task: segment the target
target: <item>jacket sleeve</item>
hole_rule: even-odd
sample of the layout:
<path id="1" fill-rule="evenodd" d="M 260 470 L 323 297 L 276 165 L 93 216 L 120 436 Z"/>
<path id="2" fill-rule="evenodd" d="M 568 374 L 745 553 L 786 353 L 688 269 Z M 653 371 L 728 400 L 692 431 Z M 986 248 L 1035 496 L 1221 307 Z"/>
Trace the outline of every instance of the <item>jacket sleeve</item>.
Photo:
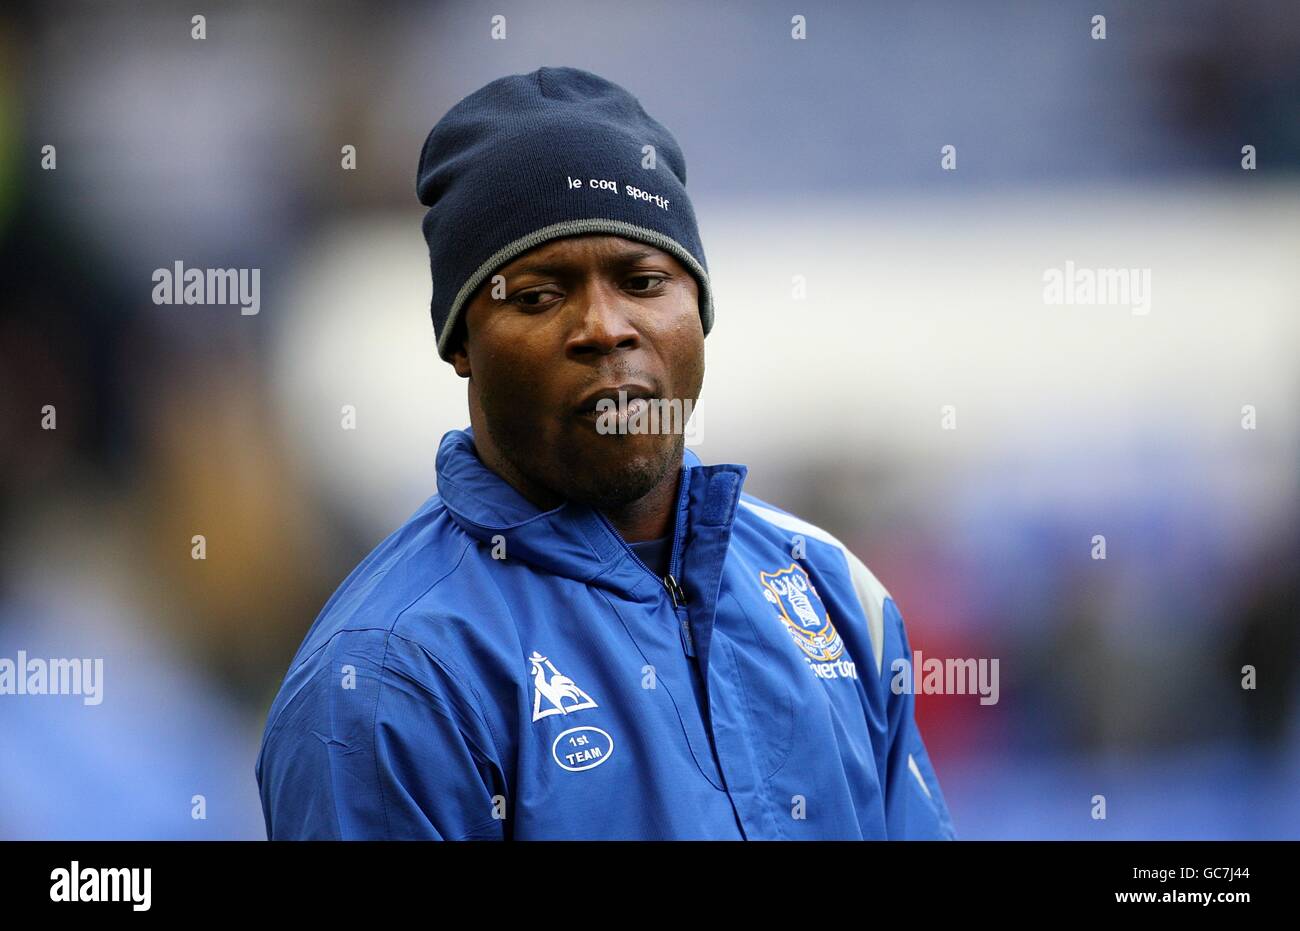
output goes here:
<path id="1" fill-rule="evenodd" d="M 886 595 L 882 607 L 884 643 L 882 673 L 886 697 L 888 735 L 884 779 L 887 835 L 889 839 L 955 839 L 955 832 L 947 805 L 914 716 L 915 704 L 911 688 L 896 694 L 891 685 L 894 679 L 894 661 L 905 657 L 910 668 L 913 656 L 901 615 L 893 599 Z"/>
<path id="2" fill-rule="evenodd" d="M 462 679 L 419 645 L 382 629 L 340 632 L 312 659 L 291 673 L 285 687 L 293 694 L 269 728 L 256 767 L 269 839 L 503 839 L 506 790 L 495 740 Z"/>

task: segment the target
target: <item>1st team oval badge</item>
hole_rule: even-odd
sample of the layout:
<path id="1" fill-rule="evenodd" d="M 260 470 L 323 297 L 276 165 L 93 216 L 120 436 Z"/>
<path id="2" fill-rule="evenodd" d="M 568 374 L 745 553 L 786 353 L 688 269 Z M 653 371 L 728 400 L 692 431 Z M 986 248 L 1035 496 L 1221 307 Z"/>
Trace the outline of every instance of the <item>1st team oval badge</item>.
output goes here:
<path id="1" fill-rule="evenodd" d="M 605 762 L 612 754 L 614 742 L 610 734 L 599 728 L 591 726 L 581 726 L 566 730 L 559 734 L 553 744 L 552 753 L 555 760 L 563 769 L 573 772 L 589 770 Z"/>

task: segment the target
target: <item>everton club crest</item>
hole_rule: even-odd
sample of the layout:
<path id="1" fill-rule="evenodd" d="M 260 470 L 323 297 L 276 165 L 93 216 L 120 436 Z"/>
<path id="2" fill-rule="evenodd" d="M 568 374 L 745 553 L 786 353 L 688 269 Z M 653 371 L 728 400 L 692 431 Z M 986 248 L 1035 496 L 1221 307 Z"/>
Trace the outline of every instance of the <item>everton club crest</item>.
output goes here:
<path id="1" fill-rule="evenodd" d="M 843 653 L 844 645 L 806 571 L 795 562 L 788 567 L 772 573 L 760 572 L 759 578 L 764 590 L 764 596 L 775 608 L 795 642 L 808 657 L 817 662 L 835 661 Z"/>

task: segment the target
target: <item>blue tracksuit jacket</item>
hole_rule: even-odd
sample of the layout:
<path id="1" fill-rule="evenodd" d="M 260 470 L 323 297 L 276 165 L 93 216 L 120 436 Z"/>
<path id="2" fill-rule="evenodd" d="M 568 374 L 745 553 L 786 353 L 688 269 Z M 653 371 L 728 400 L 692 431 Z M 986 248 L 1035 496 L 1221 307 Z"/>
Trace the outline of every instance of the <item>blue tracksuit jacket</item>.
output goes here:
<path id="1" fill-rule="evenodd" d="M 436 494 L 357 566 L 324 607 L 292 662 L 269 716 L 256 769 L 269 838 L 564 839 L 940 839 L 954 837 L 950 815 L 913 715 L 913 696 L 889 689 L 891 662 L 911 655 L 899 609 L 867 568 L 830 534 L 743 493 L 744 465 L 704 465 L 687 449 L 669 577 L 656 578 L 599 512 L 573 503 L 542 513 L 478 460 L 469 431 L 452 431 L 439 445 Z"/>

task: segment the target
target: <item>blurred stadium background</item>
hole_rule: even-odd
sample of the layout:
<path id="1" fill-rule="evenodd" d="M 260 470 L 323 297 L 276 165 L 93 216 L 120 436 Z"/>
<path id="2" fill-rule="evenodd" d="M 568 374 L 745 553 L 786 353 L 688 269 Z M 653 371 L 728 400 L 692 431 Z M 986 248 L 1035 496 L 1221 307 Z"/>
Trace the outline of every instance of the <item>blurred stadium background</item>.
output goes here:
<path id="1" fill-rule="evenodd" d="M 750 491 L 823 526 L 851 545 L 891 591 L 926 656 L 999 658 L 1001 701 L 986 708 L 973 696 L 920 696 L 917 712 L 961 838 L 1300 838 L 1300 7 L 1293 2 L 1070 3 L 506 3 L 491 4 L 211 3 L 196 11 L 165 4 L 7 3 L 0 28 L 0 654 L 105 658 L 104 700 L 0 697 L 0 838 L 264 838 L 252 769 L 267 709 L 296 646 L 336 583 L 432 492 L 437 438 L 467 422 L 463 383 L 435 356 L 414 172 L 424 135 L 450 105 L 493 78 L 550 64 L 586 67 L 628 87 L 680 140 L 719 306 L 699 413 L 704 460 L 748 463 Z M 153 305 L 150 273 L 174 263 L 262 269 L 262 310 Z M 1152 269 L 1152 309 L 1043 305 L 1042 272 L 1065 263 Z M 939 149 L 957 146 L 958 171 L 939 171 Z M 793 12 L 807 16 L 808 40 L 788 38 Z M 357 171 L 339 170 L 342 145 L 357 146 Z M 190 39 L 192 13 L 207 15 L 207 40 Z M 1259 170 L 1240 169 L 1242 145 L 1257 146 Z M 38 429 L 44 404 L 57 406 L 58 430 Z M 488 39 L 494 13 L 507 16 L 507 40 Z M 44 144 L 57 146 L 57 171 L 39 169 Z M 342 405 L 356 405 L 357 430 L 339 429 Z M 207 560 L 189 558 L 194 533 L 207 535 Z M 1093 14 L 1107 15 L 1107 39 L 1088 37 Z M 956 406 L 957 430 L 940 430 L 940 408 Z M 1258 667 L 1258 689 L 1241 689 L 1242 665 Z M 1093 534 L 1107 536 L 1107 560 L 1091 559 Z M 1107 820 L 1090 818 L 1093 795 L 1107 796 Z M 1244 404 L 1257 407 L 1258 429 L 1241 429 Z M 193 795 L 206 797 L 207 820 L 190 818 Z M 806 275 L 807 298 L 792 298 L 792 276 Z"/>

